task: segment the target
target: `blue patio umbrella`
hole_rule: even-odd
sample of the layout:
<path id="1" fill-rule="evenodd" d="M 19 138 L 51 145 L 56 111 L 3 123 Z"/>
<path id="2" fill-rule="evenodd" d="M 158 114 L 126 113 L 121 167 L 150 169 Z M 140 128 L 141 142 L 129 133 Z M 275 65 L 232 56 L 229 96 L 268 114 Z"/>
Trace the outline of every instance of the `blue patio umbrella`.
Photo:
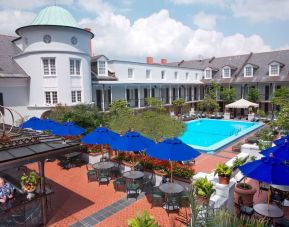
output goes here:
<path id="1" fill-rule="evenodd" d="M 127 132 L 125 135 L 121 136 L 117 139 L 111 144 L 111 148 L 121 151 L 125 151 L 132 152 L 130 151 L 137 152 L 142 151 L 151 146 L 155 144 L 154 141 L 146 137 L 142 136 L 139 132 L 131 131 L 132 132 Z"/>
<path id="2" fill-rule="evenodd" d="M 289 146 L 287 144 L 283 144 L 283 145 L 271 147 L 260 152 L 262 155 L 267 156 L 269 157 L 271 153 L 272 153 L 274 157 L 281 160 L 282 161 L 289 161 Z"/>
<path id="3" fill-rule="evenodd" d="M 289 145 L 289 135 L 288 135 L 286 136 L 285 136 L 279 139 L 274 141 L 274 145 L 275 144 L 278 146 L 282 145 L 286 143 L 288 147 Z"/>
<path id="4" fill-rule="evenodd" d="M 53 129 L 58 127 L 62 125 L 61 124 L 53 120 L 49 119 L 46 119 L 42 121 L 42 123 L 44 130 L 51 130 L 49 131 L 53 130 Z"/>
<path id="5" fill-rule="evenodd" d="M 167 160 L 170 161 L 171 165 L 171 182 L 172 180 L 172 161 L 184 161 L 191 160 L 199 156 L 200 152 L 188 145 L 182 142 L 180 139 L 176 138 L 171 138 L 173 139 L 167 139 L 159 143 L 149 147 L 146 151 L 146 152 L 149 156 L 163 160 Z"/>
<path id="6" fill-rule="evenodd" d="M 82 143 L 94 145 L 96 144 L 100 145 L 104 145 L 106 144 L 111 145 L 115 140 L 119 139 L 120 135 L 107 128 L 103 127 L 98 127 L 93 131 L 82 138 L 81 141 Z"/>
<path id="7" fill-rule="evenodd" d="M 289 186 L 289 166 L 287 165 L 279 159 L 275 158 L 271 153 L 270 157 L 264 157 L 258 160 L 247 163 L 242 166 L 239 167 L 240 171 L 247 177 L 263 182 L 270 184 Z"/>
<path id="8" fill-rule="evenodd" d="M 43 122 L 45 120 L 35 117 L 33 117 L 28 120 L 22 123 L 19 127 L 22 128 L 29 128 L 35 130 L 45 130 Z"/>
<path id="9" fill-rule="evenodd" d="M 84 133 L 86 130 L 75 124 L 70 122 L 66 122 L 61 125 L 57 127 L 56 127 L 51 130 L 54 135 L 61 136 L 78 136 Z"/>

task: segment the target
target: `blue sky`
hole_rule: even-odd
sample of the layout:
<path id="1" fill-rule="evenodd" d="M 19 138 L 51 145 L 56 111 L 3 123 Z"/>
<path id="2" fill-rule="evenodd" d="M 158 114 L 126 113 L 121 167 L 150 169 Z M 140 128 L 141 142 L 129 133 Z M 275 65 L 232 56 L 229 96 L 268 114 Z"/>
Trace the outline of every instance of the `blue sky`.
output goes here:
<path id="1" fill-rule="evenodd" d="M 247 53 L 251 51 L 257 52 L 289 48 L 289 30 L 287 29 L 289 20 L 289 1 L 285 0 L 154 0 L 57 0 L 57 5 L 62 6 L 72 13 L 82 27 L 91 27 L 96 36 L 93 42 L 94 54 L 102 53 L 111 58 L 142 59 L 148 55 L 158 58 L 167 58 L 172 60 L 189 59 L 201 57 L 220 56 Z M 11 34 L 18 27 L 29 23 L 43 7 L 54 4 L 54 0 L 0 0 L 0 34 Z"/>

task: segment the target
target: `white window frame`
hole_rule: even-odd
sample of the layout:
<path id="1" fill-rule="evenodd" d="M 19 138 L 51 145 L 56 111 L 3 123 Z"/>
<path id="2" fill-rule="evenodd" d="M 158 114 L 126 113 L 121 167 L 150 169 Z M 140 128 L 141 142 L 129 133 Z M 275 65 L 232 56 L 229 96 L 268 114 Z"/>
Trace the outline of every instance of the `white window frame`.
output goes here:
<path id="1" fill-rule="evenodd" d="M 225 78 L 231 78 L 231 68 L 227 66 L 223 68 L 222 73 L 222 77 Z M 225 71 L 226 73 L 226 70 L 228 70 L 228 74 L 226 75 Z"/>
<path id="2" fill-rule="evenodd" d="M 127 77 L 128 75 L 128 79 L 133 79 L 134 77 L 134 69 L 132 68 L 128 68 L 128 69 L 127 73 L 128 71 Z M 131 74 L 130 72 L 131 70 Z"/>
<path id="3" fill-rule="evenodd" d="M 204 76 L 205 79 L 212 79 L 212 69 L 208 68 L 207 69 L 206 68 L 204 74 L 206 75 Z M 208 73 L 210 73 L 208 74 Z M 208 76 L 209 75 L 209 76 Z"/>
<path id="4" fill-rule="evenodd" d="M 72 90 L 71 93 L 71 102 L 74 103 L 81 103 L 82 101 L 82 91 L 80 90 Z"/>
<path id="5" fill-rule="evenodd" d="M 165 70 L 161 70 L 161 80 L 166 80 L 166 71 Z"/>
<path id="6" fill-rule="evenodd" d="M 178 80 L 178 72 L 176 70 L 174 73 L 174 80 Z"/>
<path id="7" fill-rule="evenodd" d="M 42 60 L 43 75 L 45 78 L 45 76 L 47 77 L 54 76 L 52 77 L 56 76 L 57 72 L 56 74 L 56 58 L 54 57 L 43 57 Z M 45 61 L 47 61 L 48 65 L 47 63 L 47 69 L 44 62 Z M 52 67 L 53 64 L 52 63 L 54 60 L 54 67 Z M 48 70 L 47 72 L 45 71 Z"/>
<path id="8" fill-rule="evenodd" d="M 73 76 L 80 76 L 81 74 L 81 59 L 70 58 L 69 64 L 70 66 L 70 75 Z M 77 67 L 77 62 L 79 62 L 79 67 Z M 73 67 L 71 63 L 73 62 Z"/>
<path id="9" fill-rule="evenodd" d="M 279 76 L 280 70 L 280 64 L 277 63 L 273 63 L 269 65 L 269 76 Z M 272 74 L 272 66 L 277 66 L 277 74 Z"/>
<path id="10" fill-rule="evenodd" d="M 244 77 L 253 77 L 253 72 L 254 70 L 252 66 L 250 65 L 246 65 L 244 68 Z M 247 75 L 247 68 L 250 68 L 251 72 L 251 74 L 249 75 Z"/>
<path id="11" fill-rule="evenodd" d="M 101 60 L 99 61 L 98 62 L 97 66 L 98 70 L 97 68 L 98 72 L 98 75 L 106 75 L 107 65 L 106 61 L 102 60 Z M 103 64 L 105 65 L 100 65 Z"/>
<path id="12" fill-rule="evenodd" d="M 149 80 L 151 79 L 151 73 L 152 73 L 151 69 L 146 69 L 146 79 Z"/>
<path id="13" fill-rule="evenodd" d="M 52 90 L 48 91 L 48 90 L 44 92 L 45 104 L 48 105 L 54 105 L 58 103 L 58 92 L 54 90 L 55 91 L 50 91 Z M 49 100 L 51 101 L 47 102 L 48 98 L 47 100 L 47 94 L 49 95 Z M 55 98 L 54 95 L 56 94 L 56 103 L 54 99 Z"/>
<path id="14" fill-rule="evenodd" d="M 189 72 L 186 72 L 185 74 L 185 78 L 188 82 L 189 78 Z"/>

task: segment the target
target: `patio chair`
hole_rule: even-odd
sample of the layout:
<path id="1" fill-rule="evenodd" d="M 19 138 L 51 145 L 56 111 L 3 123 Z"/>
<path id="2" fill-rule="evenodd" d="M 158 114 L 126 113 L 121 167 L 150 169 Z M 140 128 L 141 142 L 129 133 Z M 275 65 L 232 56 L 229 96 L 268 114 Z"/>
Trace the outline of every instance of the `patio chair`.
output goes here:
<path id="1" fill-rule="evenodd" d="M 163 194 L 159 189 L 158 187 L 154 187 L 152 188 L 151 199 L 151 208 L 155 206 L 153 205 L 163 204 L 164 200 Z"/>
<path id="2" fill-rule="evenodd" d="M 241 197 L 239 197 L 238 203 L 240 210 L 241 215 L 244 215 L 250 217 L 253 215 L 254 211 L 253 207 L 247 206 L 246 207 L 243 203 L 243 201 Z"/>
<path id="3" fill-rule="evenodd" d="M 86 166 L 87 170 L 87 176 L 88 182 L 96 181 L 97 179 L 97 174 L 96 170 L 94 170 L 91 164 L 87 164 Z"/>
<path id="4" fill-rule="evenodd" d="M 126 184 L 126 179 L 124 177 L 120 177 L 116 179 L 114 183 L 115 184 L 115 188 L 118 190 L 120 186 L 124 188 Z"/>
<path id="5" fill-rule="evenodd" d="M 142 190 L 146 190 L 146 189 L 150 190 L 155 184 L 154 180 L 155 178 L 154 174 L 152 172 L 149 177 L 148 175 L 143 177 L 143 184 L 141 186 Z"/>
<path id="6" fill-rule="evenodd" d="M 104 171 L 100 172 L 98 177 L 99 185 L 102 183 L 106 183 L 108 185 L 110 181 L 110 179 L 108 171 Z"/>
<path id="7" fill-rule="evenodd" d="M 165 210 L 166 209 L 168 215 L 168 217 L 171 212 L 177 212 L 179 215 L 180 205 L 180 204 L 177 196 L 173 195 L 169 195 L 171 196 L 168 196 L 164 205 Z"/>
<path id="8" fill-rule="evenodd" d="M 285 218 L 278 218 L 280 219 L 276 219 L 275 222 L 275 226 L 282 227 L 289 227 L 289 219 Z"/>
<path id="9" fill-rule="evenodd" d="M 270 187 L 269 184 L 264 183 L 260 182 L 259 183 L 259 189 L 258 198 L 262 192 L 263 191 L 264 191 L 268 192 Z"/>
<path id="10" fill-rule="evenodd" d="M 115 163 L 115 165 L 110 169 L 112 170 L 110 170 L 112 175 L 117 178 L 117 177 L 121 176 L 120 163 Z"/>
<path id="11" fill-rule="evenodd" d="M 276 190 L 271 190 L 270 197 L 270 201 L 271 203 L 275 203 L 277 206 L 281 207 L 283 206 L 283 202 L 284 200 L 283 196 L 281 192 Z"/>
<path id="12" fill-rule="evenodd" d="M 127 200 L 130 197 L 134 197 L 137 201 L 137 198 L 139 194 L 140 185 L 136 183 L 129 183 L 127 186 Z"/>

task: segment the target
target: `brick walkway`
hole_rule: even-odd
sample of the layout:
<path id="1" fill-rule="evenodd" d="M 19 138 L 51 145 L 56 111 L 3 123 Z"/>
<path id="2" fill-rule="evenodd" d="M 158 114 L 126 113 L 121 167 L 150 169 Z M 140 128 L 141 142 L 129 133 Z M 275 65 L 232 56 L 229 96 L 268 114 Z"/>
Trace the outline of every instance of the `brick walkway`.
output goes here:
<path id="1" fill-rule="evenodd" d="M 110 211 L 103 216 L 105 208 L 110 207 L 114 203 L 118 201 L 126 201 L 126 193 L 120 191 L 116 191 L 112 182 L 108 185 L 100 185 L 96 182 L 92 182 L 88 183 L 86 173 L 86 166 L 65 170 L 59 167 L 56 162 L 47 162 L 45 169 L 48 180 L 55 192 L 52 198 L 52 208 L 50 214 L 48 225 L 57 227 L 64 226 L 69 226 L 75 224 L 74 226 L 92 226 L 96 223 L 96 226 L 106 226 L 110 227 L 127 226 L 127 221 L 139 212 L 148 211 L 150 215 L 154 216 L 161 226 L 183 226 L 182 221 L 184 221 L 188 213 L 188 209 L 181 209 L 180 215 L 172 213 L 168 216 L 167 212 L 161 207 L 151 207 L 149 196 L 145 196 L 136 201 L 126 202 L 125 206 L 118 210 L 114 209 L 114 212 Z M 217 155 L 201 154 L 196 160 L 196 165 L 193 167 L 196 172 L 204 172 L 208 173 L 214 170 L 217 164 L 226 162 L 237 154 L 231 152 L 229 147 L 224 151 L 220 151 Z M 36 168 L 36 165 L 30 165 L 29 168 Z M 89 218 L 93 216 L 94 220 Z"/>

